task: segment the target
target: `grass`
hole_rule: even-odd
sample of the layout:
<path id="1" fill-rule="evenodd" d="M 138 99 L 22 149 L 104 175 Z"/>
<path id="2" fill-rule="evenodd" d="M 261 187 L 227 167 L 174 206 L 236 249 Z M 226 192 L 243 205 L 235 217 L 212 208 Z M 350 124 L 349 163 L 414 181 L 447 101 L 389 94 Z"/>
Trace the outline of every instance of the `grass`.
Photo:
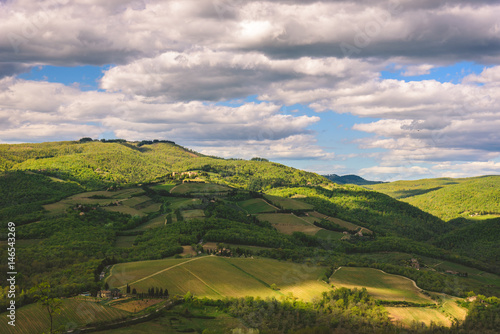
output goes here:
<path id="1" fill-rule="evenodd" d="M 188 183 L 183 183 L 172 188 L 170 192 L 174 194 L 202 193 L 211 193 L 226 192 L 230 190 L 230 188 L 222 185 L 214 184 L 210 183 L 194 182 Z"/>
<path id="2" fill-rule="evenodd" d="M 449 220 L 458 217 L 477 218 L 497 216 L 500 212 L 500 176 L 483 176 L 479 177 L 455 179 L 449 178 L 431 179 L 427 179 L 412 181 L 400 181 L 375 185 L 367 186 L 370 189 L 384 193 L 397 199 L 401 199 L 406 202 L 413 205 L 442 219 Z"/>
<path id="3" fill-rule="evenodd" d="M 425 323 L 426 325 L 430 325 L 431 321 L 438 325 L 450 327 L 452 321 L 447 317 L 446 313 L 442 312 L 439 310 L 431 308 L 409 307 L 386 307 L 392 321 L 400 322 L 404 325 L 408 327 L 414 322 L 421 323 Z"/>
<path id="4" fill-rule="evenodd" d="M 118 212 L 131 215 L 132 216 L 145 216 L 146 214 L 141 211 L 138 210 L 131 207 L 120 205 L 122 206 L 114 206 L 104 207 L 105 210 L 113 212 Z"/>
<path id="5" fill-rule="evenodd" d="M 161 190 L 169 192 L 176 186 L 177 186 L 177 183 L 163 183 L 165 184 L 161 184 L 153 186 L 152 189 L 157 190 Z"/>
<path id="6" fill-rule="evenodd" d="M 181 209 L 187 206 L 193 205 L 197 205 L 202 203 L 201 199 L 195 198 L 187 198 L 173 197 L 171 198 L 166 198 L 166 199 L 170 204 L 170 206 L 169 206 L 172 210 Z"/>
<path id="7" fill-rule="evenodd" d="M 63 326 L 68 329 L 76 326 L 80 327 L 92 323 L 100 321 L 110 321 L 119 319 L 127 316 L 131 313 L 106 306 L 101 305 L 97 303 L 84 301 L 73 299 L 62 299 L 62 311 L 60 315 L 56 315 L 54 319 L 54 328 L 58 328 L 59 326 Z M 3 333 L 21 334 L 30 333 L 37 333 L 48 332 L 50 325 L 49 317 L 47 311 L 41 306 L 37 304 L 30 304 L 16 310 L 16 326 L 13 327 L 7 324 L 7 321 L 0 321 L 0 332 Z M 2 313 L 1 318 L 6 319 L 6 313 Z"/>
<path id="8" fill-rule="evenodd" d="M 264 196 L 266 200 L 270 201 L 272 204 L 286 210 L 312 210 L 314 209 L 313 205 L 294 199 L 275 196 L 265 194 Z"/>
<path id="9" fill-rule="evenodd" d="M 111 330 L 108 330 L 95 333 L 108 334 L 166 334 L 174 334 L 184 332 L 202 333 L 204 329 L 210 329 L 211 333 L 220 334 L 233 333 L 233 329 L 240 328 L 244 330 L 240 333 L 251 334 L 257 334 L 257 331 L 248 331 L 246 326 L 238 319 L 221 312 L 216 307 L 205 307 L 201 309 L 183 305 L 176 306 L 172 309 L 167 311 L 166 315 L 147 322 Z M 186 309 L 190 312 L 189 318 L 183 315 Z M 211 319 L 202 318 L 207 316 L 214 318 Z"/>
<path id="10" fill-rule="evenodd" d="M 145 230 L 149 229 L 163 226 L 165 223 L 166 218 L 166 214 L 164 214 L 150 220 L 143 224 L 133 229 L 134 231 L 138 231 Z"/>
<path id="11" fill-rule="evenodd" d="M 433 303 L 431 299 L 421 293 L 419 289 L 414 284 L 410 279 L 400 276 L 385 273 L 376 269 L 366 268 L 341 267 L 330 277 L 330 282 L 337 287 L 345 287 L 349 288 L 360 287 L 365 287 L 369 293 L 377 299 L 395 301 L 405 301 L 419 303 Z"/>
<path id="12" fill-rule="evenodd" d="M 325 268 L 317 266 L 308 266 L 268 259 L 234 258 L 224 258 L 212 256 L 206 256 L 189 260 L 183 259 L 169 259 L 154 261 L 147 261 L 115 265 L 108 281 L 111 287 L 123 287 L 128 283 L 132 288 L 136 288 L 138 292 L 145 291 L 152 286 L 167 288 L 171 295 L 184 295 L 189 291 L 199 297 L 217 298 L 229 297 L 260 296 L 261 298 L 272 297 L 279 298 L 290 293 L 303 300 L 309 300 L 330 289 L 327 284 L 317 279 L 324 272 Z M 269 287 L 274 283 L 281 289 L 277 292 Z M 154 276 L 155 271 L 160 272 Z M 147 276 L 147 279 L 139 280 Z"/>
<path id="13" fill-rule="evenodd" d="M 128 248 L 132 247 L 133 245 L 133 243 L 137 236 L 118 236 L 117 238 L 116 236 L 115 247 Z"/>
<path id="14" fill-rule="evenodd" d="M 314 212 L 307 213 L 311 216 L 322 219 L 326 219 L 330 221 L 335 223 L 340 226 L 348 229 L 352 231 L 357 231 L 355 230 L 361 229 L 363 233 L 371 233 L 373 232 L 363 227 L 361 227 L 357 225 L 343 220 L 338 218 L 330 217 L 314 211 Z"/>
<path id="15" fill-rule="evenodd" d="M 185 220 L 201 218 L 204 218 L 205 216 L 204 211 L 199 209 L 194 209 L 196 210 L 186 210 L 182 211 L 182 215 Z"/>
<path id="16" fill-rule="evenodd" d="M 126 302 L 116 303 L 110 306 L 114 307 L 114 308 L 129 312 L 135 313 L 145 309 L 153 305 L 155 305 L 161 302 L 165 301 L 165 299 L 145 299 L 143 300 L 131 300 Z"/>
<path id="17" fill-rule="evenodd" d="M 292 214 L 278 213 L 271 214 L 260 214 L 256 217 L 261 221 L 266 221 L 272 224 L 276 229 L 282 233 L 291 235 L 294 232 L 300 232 L 305 233 L 310 235 L 314 235 L 322 229 L 316 226 L 315 226 L 310 222 L 306 220 L 302 217 L 298 217 Z"/>
<path id="18" fill-rule="evenodd" d="M 315 235 L 316 237 L 327 240 L 340 241 L 344 234 L 340 232 L 336 232 L 323 229 L 320 229 Z"/>
<path id="19" fill-rule="evenodd" d="M 270 212 L 275 212 L 277 209 L 269 205 L 267 202 L 260 198 L 256 198 L 248 200 L 239 202 L 237 204 L 244 210 L 249 214 L 254 214 Z"/>

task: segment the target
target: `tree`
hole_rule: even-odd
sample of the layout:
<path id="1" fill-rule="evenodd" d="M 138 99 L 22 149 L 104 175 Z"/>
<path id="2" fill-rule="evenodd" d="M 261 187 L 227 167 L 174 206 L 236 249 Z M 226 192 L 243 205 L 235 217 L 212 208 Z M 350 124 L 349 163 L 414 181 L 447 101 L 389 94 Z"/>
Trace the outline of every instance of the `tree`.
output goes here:
<path id="1" fill-rule="evenodd" d="M 130 293 L 131 290 L 129 285 L 128 284 L 127 282 L 126 292 L 129 293 Z"/>
<path id="2" fill-rule="evenodd" d="M 136 288 L 133 288 L 132 290 L 132 294 L 136 295 L 137 293 Z"/>
<path id="3" fill-rule="evenodd" d="M 106 282 L 104 286 L 104 290 L 109 290 L 109 284 Z"/>
<path id="4" fill-rule="evenodd" d="M 61 299 L 53 297 L 51 287 L 48 282 L 43 282 L 30 289 L 30 292 L 33 296 L 37 303 L 44 307 L 47 311 L 49 315 L 50 321 L 50 333 L 57 333 L 53 329 L 53 320 L 54 316 L 61 313 L 61 309 L 62 303 Z"/>

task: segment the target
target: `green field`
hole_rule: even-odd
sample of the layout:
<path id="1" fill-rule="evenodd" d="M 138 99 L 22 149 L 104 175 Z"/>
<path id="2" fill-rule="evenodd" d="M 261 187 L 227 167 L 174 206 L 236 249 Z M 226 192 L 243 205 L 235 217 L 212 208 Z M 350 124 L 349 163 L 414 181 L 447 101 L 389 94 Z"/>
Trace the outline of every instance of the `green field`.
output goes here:
<path id="1" fill-rule="evenodd" d="M 490 217 L 500 215 L 500 176 L 482 176 L 480 177 L 455 179 L 449 178 L 431 179 L 427 179 L 412 181 L 400 181 L 367 186 L 369 188 L 386 194 L 397 199 L 400 199 L 421 209 L 445 220 L 449 220 L 457 217 L 478 218 L 483 216 Z"/>
<path id="2" fill-rule="evenodd" d="M 132 230 L 137 231 L 135 230 L 139 231 L 153 228 L 163 226 L 165 223 L 166 218 L 166 214 L 164 214 L 150 220 Z"/>
<path id="3" fill-rule="evenodd" d="M 317 237 L 326 240 L 336 241 L 340 241 L 344 234 L 340 232 L 331 231 L 329 230 L 321 229 L 314 235 Z"/>
<path id="4" fill-rule="evenodd" d="M 260 198 L 253 198 L 255 199 L 251 199 L 244 201 L 238 202 L 237 204 L 244 210 L 249 214 L 255 214 L 269 212 L 274 212 L 278 210 L 267 203 L 267 202 Z"/>
<path id="5" fill-rule="evenodd" d="M 266 221 L 272 224 L 276 229 L 282 233 L 287 234 L 291 234 L 294 232 L 300 232 L 305 233 L 310 235 L 314 235 L 322 229 L 318 227 L 306 220 L 302 217 L 298 217 L 293 214 L 281 213 L 274 213 L 270 214 L 258 214 L 257 217 L 260 221 Z"/>
<path id="6" fill-rule="evenodd" d="M 62 310 L 61 314 L 54 317 L 54 328 L 62 326 L 66 329 L 84 326 L 91 323 L 117 320 L 129 316 L 129 312 L 123 311 L 112 307 L 104 306 L 94 302 L 90 302 L 73 299 L 63 299 Z M 8 326 L 6 319 L 6 313 L 1 314 L 2 320 L 0 323 L 0 333 L 24 334 L 29 333 L 40 333 L 44 332 L 48 333 L 50 326 L 49 316 L 45 308 L 37 304 L 30 304 L 16 310 L 16 327 Z"/>
<path id="7" fill-rule="evenodd" d="M 326 219 L 337 224 L 338 225 L 352 231 L 355 231 L 359 229 L 364 233 L 373 233 L 370 230 L 352 223 L 342 220 L 338 218 L 330 217 L 320 213 L 314 211 L 308 213 L 310 216 L 322 219 Z"/>
<path id="8" fill-rule="evenodd" d="M 175 334 L 185 332 L 202 333 L 204 329 L 210 329 L 211 333 L 220 334 L 233 333 L 233 329 L 241 329 L 244 331 L 236 333 L 247 334 L 258 334 L 258 331 L 248 331 L 246 326 L 238 319 L 221 312 L 215 307 L 204 307 L 203 310 L 179 305 L 166 312 L 166 315 L 149 321 L 145 323 L 136 324 L 116 329 L 96 332 L 102 334 L 167 334 Z M 184 314 L 185 309 L 189 310 L 189 315 Z"/>
<path id="9" fill-rule="evenodd" d="M 196 210 L 185 210 L 181 211 L 182 215 L 185 220 L 194 219 L 204 218 L 205 216 L 204 211 L 199 209 L 194 209 Z"/>
<path id="10" fill-rule="evenodd" d="M 200 198 L 189 198 L 175 197 L 171 197 L 165 199 L 169 204 L 170 202 L 169 206 L 172 210 L 181 209 L 184 207 L 192 205 L 198 205 L 202 203 Z"/>
<path id="11" fill-rule="evenodd" d="M 221 185 L 209 183 L 197 182 L 190 182 L 188 183 L 183 183 L 172 188 L 170 192 L 174 194 L 202 193 L 211 193 L 226 192 L 230 190 L 231 188 Z"/>
<path id="12" fill-rule="evenodd" d="M 434 303 L 430 298 L 422 294 L 410 279 L 400 276 L 385 273 L 379 270 L 370 268 L 341 267 L 330 277 L 330 282 L 337 287 L 345 287 L 349 288 L 360 287 L 366 287 L 369 293 L 377 299 L 395 301 L 405 301 L 419 303 Z"/>
<path id="13" fill-rule="evenodd" d="M 176 186 L 179 185 L 176 183 L 163 183 L 165 184 L 160 184 L 152 186 L 151 188 L 155 190 L 161 190 L 169 192 Z"/>
<path id="14" fill-rule="evenodd" d="M 212 256 L 207 256 L 190 259 L 170 259 L 119 264 L 115 265 L 107 281 L 111 287 L 118 287 L 123 289 L 127 283 L 139 291 L 146 291 L 150 286 L 155 286 L 167 288 L 171 295 L 183 295 L 189 291 L 199 297 L 217 298 L 230 297 L 258 296 L 262 298 L 271 297 L 279 298 L 290 293 L 299 298 L 309 300 L 325 291 L 329 291 L 329 285 L 317 279 L 326 269 L 322 267 L 307 266 L 267 259 L 235 258 L 224 258 Z M 280 290 L 276 291 L 270 288 L 271 284 L 276 284 Z"/>
<path id="15" fill-rule="evenodd" d="M 143 216 L 147 215 L 143 212 L 136 209 L 132 207 L 121 205 L 119 206 L 114 206 L 104 207 L 105 210 L 113 212 L 118 212 L 131 215 L 132 216 Z"/>
<path id="16" fill-rule="evenodd" d="M 447 296 L 448 295 L 440 295 L 442 301 L 436 308 L 426 307 L 386 307 L 392 320 L 397 321 L 406 326 L 410 326 L 413 322 L 423 323 L 429 326 L 432 322 L 438 325 L 449 327 L 454 319 L 462 321 L 464 320 L 467 314 L 467 310 L 456 303 L 459 298 Z"/>
<path id="17" fill-rule="evenodd" d="M 270 201 L 272 204 L 285 210 L 312 210 L 314 209 L 313 205 L 303 202 L 299 200 L 289 198 L 285 198 L 266 194 L 264 196 L 266 200 Z"/>
<path id="18" fill-rule="evenodd" d="M 116 236 L 115 247 L 128 248 L 132 247 L 133 245 L 133 243 L 137 236 L 118 236 L 117 238 Z"/>

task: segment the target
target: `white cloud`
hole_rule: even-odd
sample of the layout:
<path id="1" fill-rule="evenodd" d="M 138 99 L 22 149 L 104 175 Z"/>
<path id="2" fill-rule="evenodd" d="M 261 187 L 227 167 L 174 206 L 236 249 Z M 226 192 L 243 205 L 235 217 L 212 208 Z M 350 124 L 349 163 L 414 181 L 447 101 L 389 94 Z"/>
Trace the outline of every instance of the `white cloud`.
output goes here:
<path id="1" fill-rule="evenodd" d="M 272 157 L 284 157 L 322 159 L 329 156 L 316 143 L 307 127 L 319 121 L 319 116 L 294 116 L 282 114 L 279 105 L 271 103 L 247 103 L 237 107 L 221 106 L 199 102 L 151 103 L 119 93 L 111 93 L 90 91 L 82 92 L 76 88 L 54 83 L 29 81 L 10 78 L 0 79 L 0 141 L 5 142 L 16 142 L 28 139 L 34 141 L 64 139 L 78 139 L 84 136 L 96 137 L 105 132 L 114 132 L 116 136 L 131 140 L 154 139 L 168 139 L 181 142 L 199 143 L 207 142 L 230 148 L 234 152 L 234 147 L 239 146 L 243 149 L 235 154 L 243 155 L 254 150 Z"/>

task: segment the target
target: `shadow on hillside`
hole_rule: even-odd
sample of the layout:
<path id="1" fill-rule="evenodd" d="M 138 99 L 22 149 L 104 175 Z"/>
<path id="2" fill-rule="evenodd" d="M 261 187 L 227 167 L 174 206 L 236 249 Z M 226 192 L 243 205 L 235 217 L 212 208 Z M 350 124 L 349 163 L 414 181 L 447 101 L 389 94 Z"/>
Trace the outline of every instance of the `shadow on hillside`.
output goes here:
<path id="1" fill-rule="evenodd" d="M 424 194 L 441 189 L 442 187 L 434 187 L 436 188 L 423 189 L 403 190 L 395 192 L 395 198 L 399 199 L 411 197 Z"/>

